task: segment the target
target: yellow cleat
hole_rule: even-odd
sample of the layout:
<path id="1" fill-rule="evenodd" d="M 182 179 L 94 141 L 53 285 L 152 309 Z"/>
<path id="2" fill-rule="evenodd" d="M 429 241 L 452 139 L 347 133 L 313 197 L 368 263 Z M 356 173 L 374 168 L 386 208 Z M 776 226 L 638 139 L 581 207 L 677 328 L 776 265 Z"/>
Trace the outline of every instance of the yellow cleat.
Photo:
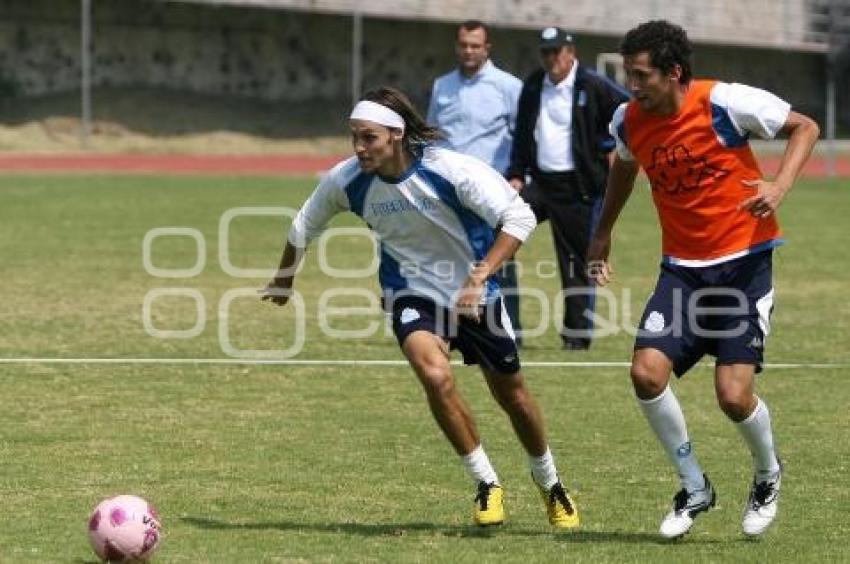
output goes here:
<path id="1" fill-rule="evenodd" d="M 503 494 L 503 490 L 501 486 L 495 483 L 488 483 L 481 481 L 478 485 L 478 492 L 475 498 L 475 504 L 473 518 L 475 524 L 482 527 L 502 524 L 504 520 Z"/>
<path id="2" fill-rule="evenodd" d="M 548 492 L 543 488 L 538 486 L 540 492 L 547 509 L 548 519 L 551 525 L 557 529 L 564 530 L 579 528 L 580 522 L 579 516 L 576 504 L 570 497 L 559 481 Z"/>

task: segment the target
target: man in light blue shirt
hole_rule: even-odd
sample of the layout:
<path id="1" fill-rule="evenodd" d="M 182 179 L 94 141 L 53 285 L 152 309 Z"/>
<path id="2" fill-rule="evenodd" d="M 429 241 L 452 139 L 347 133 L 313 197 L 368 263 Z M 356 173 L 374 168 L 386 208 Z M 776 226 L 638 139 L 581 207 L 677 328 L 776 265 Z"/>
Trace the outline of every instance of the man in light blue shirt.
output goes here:
<path id="1" fill-rule="evenodd" d="M 427 115 L 428 123 L 437 126 L 446 136 L 443 145 L 447 148 L 477 157 L 504 174 L 509 164 L 518 100 L 523 85 L 519 79 L 495 66 L 489 59 L 491 47 L 486 26 L 478 21 L 471 20 L 463 23 L 458 29 L 456 52 L 458 59 L 458 68 L 436 79 L 434 83 Z"/>
<path id="2" fill-rule="evenodd" d="M 488 27 L 478 20 L 469 20 L 459 25 L 455 48 L 458 60 L 458 68 L 434 80 L 427 116 L 428 123 L 438 127 L 445 137 L 439 144 L 445 147 L 481 159 L 502 174 L 506 173 L 509 165 L 519 96 L 522 89 L 522 81 L 495 66 L 489 59 L 491 46 Z M 519 303 L 516 293 L 516 266 L 511 261 L 503 268 L 501 282 L 505 295 L 505 304 L 515 330 L 520 336 Z"/>

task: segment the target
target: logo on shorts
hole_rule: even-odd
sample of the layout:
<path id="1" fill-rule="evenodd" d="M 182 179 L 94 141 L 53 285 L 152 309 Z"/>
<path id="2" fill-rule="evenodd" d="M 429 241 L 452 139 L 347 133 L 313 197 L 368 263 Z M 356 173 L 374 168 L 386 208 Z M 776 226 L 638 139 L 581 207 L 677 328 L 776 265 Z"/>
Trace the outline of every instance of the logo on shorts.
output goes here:
<path id="1" fill-rule="evenodd" d="M 753 337 L 752 341 L 749 343 L 749 347 L 755 349 L 762 349 L 764 345 L 762 339 L 758 337 Z"/>
<path id="2" fill-rule="evenodd" d="M 402 324 L 406 324 L 419 319 L 420 315 L 419 312 L 414 309 L 410 308 L 406 308 L 401 312 L 400 320 Z"/>
<path id="3" fill-rule="evenodd" d="M 516 361 L 517 355 L 513 353 L 508 355 L 502 360 L 507 364 L 508 364 L 512 363 Z"/>
<path id="4" fill-rule="evenodd" d="M 652 311 L 647 318 L 645 322 L 644 327 L 647 331 L 655 333 L 661 332 L 664 329 L 665 323 L 664 315 L 656 311 Z"/>

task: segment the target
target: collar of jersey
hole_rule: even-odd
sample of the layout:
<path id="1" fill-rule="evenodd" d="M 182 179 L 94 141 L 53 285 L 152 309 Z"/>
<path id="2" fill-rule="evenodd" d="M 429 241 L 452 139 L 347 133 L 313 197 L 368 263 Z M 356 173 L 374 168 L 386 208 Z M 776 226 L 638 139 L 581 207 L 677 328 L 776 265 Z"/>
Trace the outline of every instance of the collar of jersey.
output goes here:
<path id="1" fill-rule="evenodd" d="M 404 171 L 399 177 L 391 177 L 378 174 L 377 176 L 384 182 L 390 184 L 398 184 L 406 180 L 415 173 L 420 164 L 420 159 L 414 159 L 409 168 Z"/>

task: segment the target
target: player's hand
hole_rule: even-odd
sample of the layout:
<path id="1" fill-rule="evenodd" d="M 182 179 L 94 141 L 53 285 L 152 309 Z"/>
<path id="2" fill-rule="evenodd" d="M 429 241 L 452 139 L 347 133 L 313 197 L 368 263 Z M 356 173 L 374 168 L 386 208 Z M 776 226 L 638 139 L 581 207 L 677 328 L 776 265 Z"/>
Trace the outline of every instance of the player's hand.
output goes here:
<path id="1" fill-rule="evenodd" d="M 477 322 L 480 321 L 481 307 L 481 299 L 485 289 L 486 275 L 487 270 L 486 265 L 477 265 L 472 271 L 462 287 L 460 289 L 455 304 L 455 311 L 457 315 L 471 319 Z"/>
<path id="2" fill-rule="evenodd" d="M 468 280 L 466 284 L 461 288 L 455 306 L 455 311 L 459 316 L 468 318 L 476 322 L 480 322 L 481 310 L 481 298 L 483 294 L 484 288 L 483 284 L 472 283 Z"/>
<path id="3" fill-rule="evenodd" d="M 787 190 L 774 182 L 759 179 L 757 180 L 742 180 L 741 182 L 746 186 L 755 189 L 756 193 L 742 201 L 739 205 L 737 209 L 746 211 L 756 218 L 765 218 L 769 217 L 775 213 L 783 199 Z"/>
<path id="4" fill-rule="evenodd" d="M 292 294 L 292 278 L 277 278 L 272 280 L 262 289 L 257 292 L 262 296 L 261 301 L 269 301 L 277 305 L 282 306 L 287 304 Z"/>
<path id="5" fill-rule="evenodd" d="M 524 181 L 517 177 L 513 177 L 515 178 L 512 178 L 508 181 L 512 188 L 518 192 L 522 191 L 524 187 Z"/>
<path id="6" fill-rule="evenodd" d="M 598 233 L 592 239 L 588 249 L 587 262 L 587 273 L 589 278 L 599 285 L 603 286 L 609 283 L 614 272 L 608 260 L 610 252 L 611 242 L 611 238 L 610 234 Z"/>

